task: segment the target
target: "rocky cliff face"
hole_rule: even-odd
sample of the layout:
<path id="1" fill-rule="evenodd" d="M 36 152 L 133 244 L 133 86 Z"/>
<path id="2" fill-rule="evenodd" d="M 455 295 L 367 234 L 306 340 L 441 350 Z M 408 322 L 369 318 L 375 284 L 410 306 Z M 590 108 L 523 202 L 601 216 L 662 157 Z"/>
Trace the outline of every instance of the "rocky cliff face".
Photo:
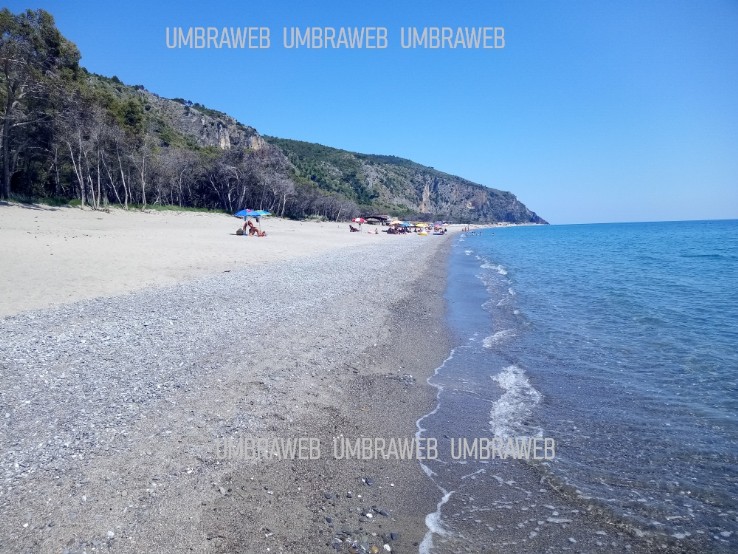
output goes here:
<path id="1" fill-rule="evenodd" d="M 530 210 L 511 193 L 490 188 L 410 162 L 406 165 L 376 161 L 371 158 L 363 161 L 364 173 L 373 188 L 391 204 L 399 204 L 421 214 L 436 214 L 449 219 L 461 221 L 526 223 L 547 223 L 543 219 Z"/>
<path id="2" fill-rule="evenodd" d="M 281 148 L 292 164 L 297 178 L 307 179 L 328 190 L 336 190 L 353 199 L 368 211 L 373 209 L 408 215 L 417 215 L 466 222 L 497 222 L 545 224 L 547 222 L 530 210 L 511 193 L 491 188 L 397 157 L 356 154 L 319 145 L 269 137 L 268 141 Z"/>
<path id="3" fill-rule="evenodd" d="M 143 89 L 138 91 L 146 105 L 150 105 L 157 115 L 177 133 L 192 140 L 200 147 L 217 147 L 224 150 L 235 148 L 247 148 L 258 149 L 263 147 L 266 143 L 254 128 L 242 124 L 226 114 L 205 108 L 186 101 L 166 99 Z"/>

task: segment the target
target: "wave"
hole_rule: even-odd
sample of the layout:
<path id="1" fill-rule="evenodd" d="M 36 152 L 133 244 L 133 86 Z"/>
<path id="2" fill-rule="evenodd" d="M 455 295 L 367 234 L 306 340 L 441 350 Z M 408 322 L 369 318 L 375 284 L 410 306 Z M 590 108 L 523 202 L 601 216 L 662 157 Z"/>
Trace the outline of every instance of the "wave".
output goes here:
<path id="1" fill-rule="evenodd" d="M 504 276 L 508 274 L 507 269 L 506 271 L 505 267 L 500 264 L 495 264 L 490 262 L 486 262 L 479 266 L 483 269 L 493 269 L 497 271 L 497 273 Z"/>
<path id="2" fill-rule="evenodd" d="M 490 411 L 490 427 L 495 437 L 509 437 L 524 434 L 530 434 L 531 428 L 524 424 L 530 417 L 535 406 L 541 402 L 542 396 L 530 383 L 523 369 L 515 365 L 509 365 L 492 378 L 504 391 L 500 398 L 494 402 Z"/>
<path id="3" fill-rule="evenodd" d="M 444 490 L 444 495 L 437 505 L 436 511 L 427 515 L 425 519 L 427 530 L 423 540 L 419 546 L 419 554 L 430 554 L 433 547 L 433 535 L 437 534 L 441 536 L 446 536 L 449 534 L 440 522 L 441 510 L 442 506 L 449 500 L 454 491 L 446 492 Z"/>
<path id="4" fill-rule="evenodd" d="M 515 336 L 516 332 L 512 329 L 504 329 L 494 333 L 494 334 L 487 337 L 483 340 L 483 346 L 486 348 L 493 348 L 494 346 L 507 339 Z"/>

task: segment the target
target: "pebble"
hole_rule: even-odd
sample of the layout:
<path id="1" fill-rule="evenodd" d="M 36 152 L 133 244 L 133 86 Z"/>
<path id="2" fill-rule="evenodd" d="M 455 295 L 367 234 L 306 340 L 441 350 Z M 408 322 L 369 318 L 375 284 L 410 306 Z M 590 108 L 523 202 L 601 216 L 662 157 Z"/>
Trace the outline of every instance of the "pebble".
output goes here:
<path id="1" fill-rule="evenodd" d="M 0 416 L 13 421 L 4 442 L 13 445 L 13 463 L 3 466 L 3 489 L 12 491 L 36 482 L 27 476 L 53 472 L 61 474 L 84 463 L 96 470 L 96 455 L 102 451 L 107 459 L 120 449 L 130 449 L 129 439 L 111 441 L 108 435 L 114 429 L 117 437 L 155 428 L 161 419 L 162 442 L 188 436 L 187 413 L 181 413 L 177 402 L 195 391 L 212 400 L 231 373 L 234 361 L 262 352 L 267 337 L 276 349 L 294 344 L 289 333 L 298 328 L 313 329 L 340 320 L 341 341 L 327 341 L 311 368 L 320 377 L 324 369 L 355 354 L 353 346 L 367 341 L 366 325 L 377 323 L 380 317 L 357 309 L 345 310 L 369 297 L 379 306 L 393 305 L 407 292 L 403 287 L 376 287 L 376 275 L 388 272 L 425 249 L 415 241 L 384 242 L 356 249 L 344 249 L 269 265 L 269 279 L 254 278 L 253 267 L 123 295 L 85 300 L 53 308 L 4 318 L 0 355 L 4 382 L 13 384 L 3 391 L 3 404 L 17 409 L 0 411 Z M 269 392 L 257 386 L 248 392 L 248 401 L 253 402 L 246 416 L 241 409 L 201 424 L 215 428 L 222 437 L 240 428 L 259 433 L 269 423 L 275 400 L 301 390 L 296 368 L 282 367 L 278 373 L 284 379 Z M 258 312 L 258 330 L 234 336 L 234 305 L 269 299 L 270 308 Z M 46 495 L 45 489 L 4 496 L 7 508 L 18 512 L 32 496 Z M 105 483 L 94 495 L 104 498 L 127 485 L 120 483 Z M 208 471 L 200 466 L 183 468 L 183 474 Z M 357 262 L 374 270 L 365 274 L 355 272 Z M 141 447 L 140 454 L 160 463 L 154 453 Z M 372 487 L 376 480 L 364 475 L 364 485 Z M 168 413 L 157 413 L 157 406 L 167 403 Z M 317 310 L 326 323 L 314 319 Z M 226 495 L 225 486 L 212 488 Z M 224 381 L 217 383 L 216 376 L 224 376 Z M 128 498 L 137 496 L 131 488 Z M 348 498 L 361 496 L 348 492 Z M 49 336 L 55 340 L 38 341 Z"/>

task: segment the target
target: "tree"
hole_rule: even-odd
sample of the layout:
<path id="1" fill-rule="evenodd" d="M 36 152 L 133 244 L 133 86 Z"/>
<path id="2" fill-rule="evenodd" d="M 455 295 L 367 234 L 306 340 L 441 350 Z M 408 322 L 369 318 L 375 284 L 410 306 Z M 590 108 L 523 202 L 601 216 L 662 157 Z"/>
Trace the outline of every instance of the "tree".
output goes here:
<path id="1" fill-rule="evenodd" d="M 18 128 L 42 121 L 50 123 L 50 117 L 42 107 L 48 102 L 50 88 L 60 87 L 59 79 L 72 76 L 78 67 L 79 53 L 75 45 L 65 39 L 56 28 L 52 16 L 43 10 L 29 10 L 17 16 L 4 7 L 0 12 L 0 162 L 2 166 L 2 183 L 0 187 L 0 197 L 8 198 L 11 192 L 11 183 L 13 164 L 10 157 L 19 155 L 22 144 L 17 144 L 14 152 L 14 138 Z"/>

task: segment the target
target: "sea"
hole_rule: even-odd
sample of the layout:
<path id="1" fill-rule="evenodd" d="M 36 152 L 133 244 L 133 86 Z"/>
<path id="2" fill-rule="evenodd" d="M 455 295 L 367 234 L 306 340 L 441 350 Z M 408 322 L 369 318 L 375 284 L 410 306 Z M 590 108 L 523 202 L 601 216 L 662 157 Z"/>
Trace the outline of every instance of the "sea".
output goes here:
<path id="1" fill-rule="evenodd" d="M 438 488 L 438 509 L 426 517 L 428 530 L 420 552 L 468 552 L 505 532 L 500 520 L 526 527 L 525 512 L 553 496 L 574 513 L 591 513 L 596 521 L 670 550 L 682 543 L 686 550 L 725 552 L 738 551 L 738 220 L 500 227 L 465 233 L 455 238 L 448 265 L 447 319 L 457 345 L 429 382 L 439 391 L 437 408 L 418 421 L 418 437 L 436 437 L 439 446 L 437 459 L 422 461 L 423 470 Z M 526 528 L 518 535 L 532 537 L 540 533 Z M 514 447 L 527 441 L 535 450 Z M 509 539 L 524 551 L 516 535 Z"/>

